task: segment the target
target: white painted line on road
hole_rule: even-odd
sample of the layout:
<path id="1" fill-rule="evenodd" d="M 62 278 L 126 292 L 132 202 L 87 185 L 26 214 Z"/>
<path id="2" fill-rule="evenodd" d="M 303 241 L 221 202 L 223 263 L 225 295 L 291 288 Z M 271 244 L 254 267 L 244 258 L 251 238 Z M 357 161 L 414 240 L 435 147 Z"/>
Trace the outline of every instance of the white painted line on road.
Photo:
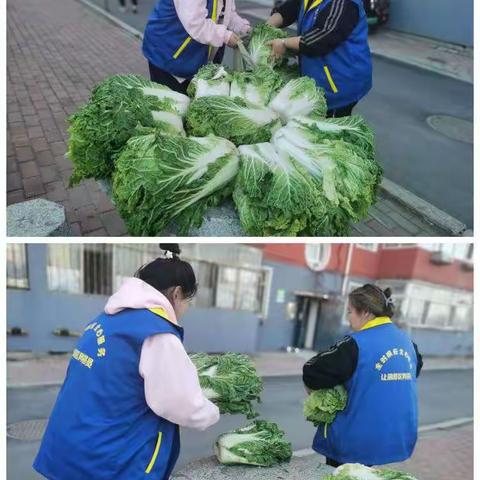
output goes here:
<path id="1" fill-rule="evenodd" d="M 474 419 L 473 417 L 461 417 L 459 418 L 433 424 L 421 426 L 418 430 L 419 433 L 423 433 L 439 429 L 445 429 L 452 428 L 468 424 L 473 423 Z"/>
<path id="2" fill-rule="evenodd" d="M 143 33 L 131 26 L 116 17 L 100 7 L 87 0 L 76 0 L 107 18 L 111 22 L 123 29 L 134 36 L 134 37 L 143 40 Z"/>

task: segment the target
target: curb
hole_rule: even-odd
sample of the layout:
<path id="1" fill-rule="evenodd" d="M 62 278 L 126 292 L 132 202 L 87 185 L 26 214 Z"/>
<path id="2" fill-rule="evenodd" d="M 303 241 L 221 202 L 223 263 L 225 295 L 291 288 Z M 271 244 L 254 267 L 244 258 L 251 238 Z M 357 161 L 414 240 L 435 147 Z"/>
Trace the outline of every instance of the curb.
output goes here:
<path id="1" fill-rule="evenodd" d="M 468 233 L 466 225 L 448 214 L 395 183 L 385 178 L 384 178 L 380 186 L 380 190 L 388 196 L 420 216 L 429 223 L 443 230 L 450 236 L 461 236 Z"/>

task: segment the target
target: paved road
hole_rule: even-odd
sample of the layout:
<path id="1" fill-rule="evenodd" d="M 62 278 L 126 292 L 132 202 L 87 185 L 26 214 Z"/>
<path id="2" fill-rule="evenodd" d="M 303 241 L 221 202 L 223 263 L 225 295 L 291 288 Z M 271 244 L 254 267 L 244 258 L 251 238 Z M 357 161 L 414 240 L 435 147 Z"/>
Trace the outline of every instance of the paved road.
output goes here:
<path id="1" fill-rule="evenodd" d="M 420 424 L 425 425 L 456 418 L 473 416 L 473 370 L 457 370 L 455 371 L 430 371 L 422 374 L 419 383 Z M 286 431 L 294 449 L 301 449 L 309 447 L 314 431 L 313 427 L 303 419 L 302 408 L 304 393 L 300 378 L 295 377 L 266 378 L 262 404 L 259 409 L 262 416 L 277 422 Z M 8 389 L 7 424 L 23 420 L 48 417 L 58 391 L 56 387 L 41 387 L 28 389 Z M 244 416 L 224 416 L 218 424 L 205 432 L 197 432 L 185 429 L 182 433 L 182 453 L 178 463 L 179 467 L 196 458 L 211 454 L 211 446 L 218 434 L 244 424 Z M 8 480 L 30 480 L 40 478 L 31 470 L 31 464 L 38 447 L 38 442 L 28 442 L 13 440 L 9 438 L 7 444 Z"/>
<path id="2" fill-rule="evenodd" d="M 378 155 L 385 168 L 385 176 L 465 223 L 471 229 L 473 224 L 473 145 L 450 139 L 432 130 L 426 123 L 427 116 L 441 114 L 473 121 L 473 86 L 463 82 L 414 67 L 375 56 L 374 61 L 374 86 L 370 94 L 358 105 L 357 112 L 363 114 L 375 129 L 377 136 Z M 140 31 L 143 31 L 146 19 L 156 0 L 140 0 L 140 7 L 137 16 L 131 13 L 119 14 L 115 0 L 92 0 L 102 7 L 108 4 L 112 13 Z M 237 0 L 237 9 L 253 23 L 257 23 L 268 15 L 268 8 L 243 0 Z M 225 57 L 225 63 L 231 64 L 231 53 Z"/>

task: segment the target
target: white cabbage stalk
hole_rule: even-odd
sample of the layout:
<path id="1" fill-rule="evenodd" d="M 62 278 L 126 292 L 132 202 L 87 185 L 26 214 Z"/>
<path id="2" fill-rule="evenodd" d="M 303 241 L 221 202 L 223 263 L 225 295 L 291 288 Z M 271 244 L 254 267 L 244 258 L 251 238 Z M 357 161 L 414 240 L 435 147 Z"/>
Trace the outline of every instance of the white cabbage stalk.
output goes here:
<path id="1" fill-rule="evenodd" d="M 234 80 L 231 85 L 230 94 L 231 97 L 238 97 L 242 98 L 251 103 L 257 105 L 264 105 L 264 100 L 262 96 L 256 87 L 251 84 L 247 84 L 244 92 L 239 85 L 237 81 Z"/>
<path id="2" fill-rule="evenodd" d="M 309 115 L 324 102 L 323 96 L 321 92 L 316 86 L 315 81 L 307 77 L 300 77 L 291 80 L 284 86 L 270 102 L 269 107 L 278 113 L 285 123 L 296 116 L 303 115 Z"/>
<path id="3" fill-rule="evenodd" d="M 157 87 L 143 87 L 142 90 L 145 95 L 150 95 L 155 96 L 161 100 L 168 99 L 172 99 L 175 103 L 175 107 L 180 115 L 184 116 L 187 110 L 190 103 L 190 99 L 189 97 L 178 92 L 173 91 L 167 87 L 163 87 L 160 85 Z"/>
<path id="4" fill-rule="evenodd" d="M 186 134 L 184 130 L 181 116 L 174 113 L 161 111 L 155 111 L 151 113 L 153 117 L 156 122 L 162 122 L 168 124 L 178 131 L 181 135 L 185 136 Z"/>

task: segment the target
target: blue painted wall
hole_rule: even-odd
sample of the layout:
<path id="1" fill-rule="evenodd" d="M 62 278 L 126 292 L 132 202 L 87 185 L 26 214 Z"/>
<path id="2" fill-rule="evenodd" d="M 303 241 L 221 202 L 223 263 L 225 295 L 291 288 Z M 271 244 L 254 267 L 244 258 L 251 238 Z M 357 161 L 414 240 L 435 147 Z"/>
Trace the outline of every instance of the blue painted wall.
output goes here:
<path id="1" fill-rule="evenodd" d="M 472 332 L 454 331 L 446 331 L 431 329 L 423 329 L 413 329 L 410 333 L 413 340 L 418 346 L 421 353 L 427 356 L 469 356 L 473 355 L 473 336 Z"/>
<path id="2" fill-rule="evenodd" d="M 101 312 L 107 300 L 107 296 L 97 295 L 75 295 L 49 291 L 47 284 L 46 266 L 47 262 L 47 250 L 44 245 L 28 245 L 28 264 L 31 290 L 7 289 L 8 310 L 7 315 L 7 327 L 21 327 L 28 331 L 29 335 L 24 337 L 8 336 L 7 347 L 9 351 L 31 351 L 35 352 L 60 351 L 71 351 L 77 342 L 76 338 L 54 336 L 51 332 L 57 328 L 67 328 L 73 331 L 81 332 L 84 325 Z M 182 321 L 186 331 L 185 344 L 188 351 L 205 351 L 209 352 L 234 351 L 245 353 L 253 353 L 256 349 L 257 330 L 259 321 L 257 316 L 250 313 L 216 309 L 203 309 L 197 308 L 191 310 Z"/>
<path id="3" fill-rule="evenodd" d="M 316 274 L 308 269 L 293 265 L 270 262 L 264 263 L 273 269 L 268 318 L 261 325 L 257 314 L 229 310 L 194 308 L 181 320 L 186 332 L 185 344 L 188 351 L 204 351 L 211 352 L 234 351 L 245 353 L 278 350 L 292 344 L 294 322 L 288 319 L 286 310 L 287 302 L 295 300 L 294 291 L 314 291 L 328 294 L 330 298 L 323 303 L 314 344 L 316 350 L 325 349 L 343 336 L 349 328 L 340 322 L 344 311 L 344 299 L 340 296 L 342 275 L 325 272 Z M 7 289 L 7 326 L 24 327 L 30 334 L 24 337 L 8 336 L 7 347 L 9 351 L 31 351 L 36 352 L 59 351 L 71 351 L 78 339 L 53 336 L 52 331 L 59 327 L 81 332 L 84 325 L 102 311 L 108 297 L 97 295 L 75 295 L 48 291 L 46 273 L 46 249 L 44 245 L 29 245 L 28 250 L 29 271 L 31 290 Z M 444 331 L 432 329 L 412 329 L 411 335 L 424 355 L 473 355 L 473 336 L 471 332 Z M 280 288 L 286 291 L 284 302 L 277 303 L 277 292 Z M 367 279 L 354 279 L 363 282 Z"/>
<path id="4" fill-rule="evenodd" d="M 391 0 L 389 28 L 454 43 L 471 47 L 473 46 L 473 0 Z"/>

